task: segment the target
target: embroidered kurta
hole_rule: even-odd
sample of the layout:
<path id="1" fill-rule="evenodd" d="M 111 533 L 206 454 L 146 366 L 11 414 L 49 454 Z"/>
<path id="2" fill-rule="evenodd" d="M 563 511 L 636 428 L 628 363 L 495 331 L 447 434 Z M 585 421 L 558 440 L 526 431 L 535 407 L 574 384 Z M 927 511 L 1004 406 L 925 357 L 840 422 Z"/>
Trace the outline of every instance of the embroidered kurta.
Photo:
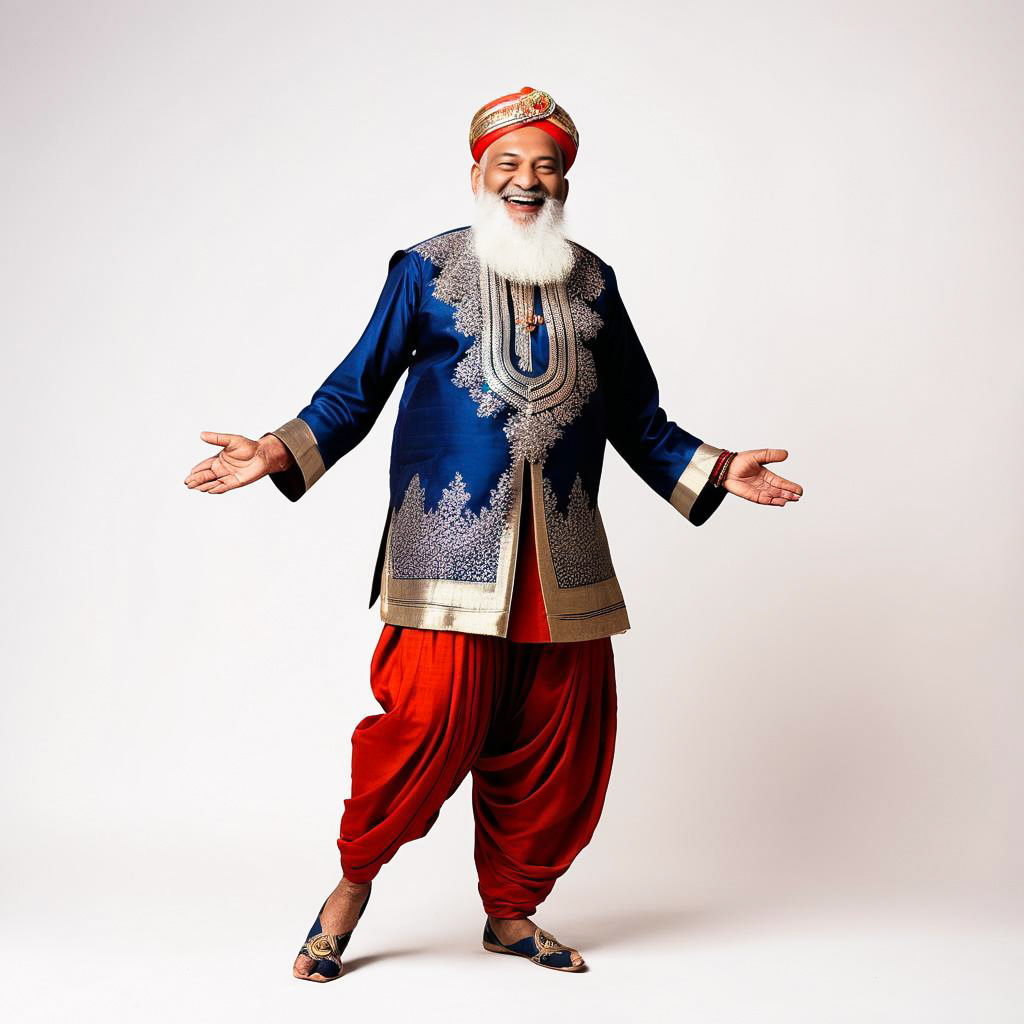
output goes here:
<path id="1" fill-rule="evenodd" d="M 273 432 L 290 450 L 295 465 L 270 477 L 293 502 L 366 436 L 403 373 L 408 373 L 392 437 L 389 503 L 371 588 L 370 606 L 380 594 L 380 618 L 391 624 L 507 636 L 525 488 L 529 488 L 537 568 L 551 642 L 583 640 L 624 632 L 630 626 L 597 502 L 606 443 L 610 443 L 641 478 L 694 525 L 703 525 L 728 493 L 709 482 L 720 449 L 671 422 L 660 404 L 657 380 L 623 304 L 612 268 L 574 242 L 574 266 L 564 282 L 525 288 L 504 279 L 476 258 L 470 228 L 456 228 L 393 254 L 382 293 L 365 332 L 298 415 Z"/>

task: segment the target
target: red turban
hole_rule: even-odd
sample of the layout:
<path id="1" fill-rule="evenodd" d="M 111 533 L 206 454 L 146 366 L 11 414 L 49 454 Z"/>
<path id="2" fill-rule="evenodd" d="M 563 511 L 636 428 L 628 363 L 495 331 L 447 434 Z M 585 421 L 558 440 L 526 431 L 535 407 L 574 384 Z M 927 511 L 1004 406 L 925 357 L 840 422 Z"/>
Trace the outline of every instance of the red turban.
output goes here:
<path id="1" fill-rule="evenodd" d="M 473 159 L 478 162 L 489 145 L 504 135 L 526 125 L 536 126 L 551 136 L 562 151 L 564 159 L 563 172 L 567 172 L 575 160 L 579 138 L 575 125 L 567 113 L 555 103 L 550 94 L 530 87 L 523 87 L 520 92 L 503 96 L 485 105 L 473 117 L 470 128 L 469 139 Z"/>

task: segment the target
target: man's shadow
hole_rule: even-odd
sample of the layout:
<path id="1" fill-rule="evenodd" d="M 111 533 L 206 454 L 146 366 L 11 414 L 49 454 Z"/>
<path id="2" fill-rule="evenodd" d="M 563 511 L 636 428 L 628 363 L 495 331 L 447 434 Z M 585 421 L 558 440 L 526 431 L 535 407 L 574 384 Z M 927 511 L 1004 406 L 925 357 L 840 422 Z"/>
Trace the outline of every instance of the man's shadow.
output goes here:
<path id="1" fill-rule="evenodd" d="M 343 958 L 343 974 L 350 974 L 360 969 L 381 961 L 419 955 L 430 951 L 431 946 L 423 945 L 423 946 L 400 949 L 387 949 L 378 953 L 368 954 L 352 958 Z"/>
<path id="2" fill-rule="evenodd" d="M 580 949 L 597 949 L 626 942 L 630 940 L 650 938 L 670 932 L 678 932 L 702 929 L 721 920 L 725 912 L 709 908 L 668 908 L 664 909 L 639 909 L 635 911 L 595 916 L 572 916 L 558 927 L 580 944 Z"/>
<path id="3" fill-rule="evenodd" d="M 586 955 L 586 950 L 602 948 L 636 939 L 650 938 L 666 933 L 701 929 L 721 922 L 728 914 L 722 910 L 710 908 L 693 908 L 689 909 L 642 910 L 594 917 L 573 917 L 558 928 L 560 933 L 565 931 Z M 479 951 L 479 944 L 468 937 L 462 928 L 457 934 L 448 927 L 434 942 L 397 949 L 389 949 L 344 960 L 344 973 L 348 974 L 381 961 L 418 955 L 436 950 L 438 943 L 450 951 L 462 945 L 467 953 Z"/>

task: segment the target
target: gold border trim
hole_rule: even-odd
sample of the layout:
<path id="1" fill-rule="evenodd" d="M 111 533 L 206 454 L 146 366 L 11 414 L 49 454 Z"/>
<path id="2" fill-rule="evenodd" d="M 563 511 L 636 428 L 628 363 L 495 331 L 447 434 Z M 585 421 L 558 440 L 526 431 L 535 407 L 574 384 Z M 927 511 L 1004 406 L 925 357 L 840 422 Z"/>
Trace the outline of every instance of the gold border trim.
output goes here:
<path id="1" fill-rule="evenodd" d="M 387 623 L 415 628 L 457 631 L 506 637 L 518 552 L 523 491 L 529 466 L 538 567 L 551 643 L 595 639 L 626 632 L 631 626 L 616 576 L 584 587 L 559 588 L 550 552 L 544 507 L 542 465 L 518 459 L 513 479 L 514 496 L 502 536 L 496 582 L 482 583 L 452 580 L 396 579 L 390 573 L 393 514 L 389 522 L 381 572 L 380 619 Z"/>
<path id="2" fill-rule="evenodd" d="M 718 457 L 724 450 L 703 442 L 698 446 L 674 487 L 669 499 L 670 503 L 689 520 L 694 503 L 703 489 L 708 483 Z"/>
<path id="3" fill-rule="evenodd" d="M 324 463 L 314 435 L 306 422 L 300 418 L 293 418 L 275 430 L 269 432 L 283 443 L 294 459 L 295 465 L 282 473 L 271 474 L 271 479 L 291 498 L 290 490 L 295 491 L 294 501 L 311 488 L 326 471 Z M 301 474 L 301 488 L 299 484 L 299 474 Z"/>
<path id="4" fill-rule="evenodd" d="M 502 533 L 495 581 L 485 583 L 455 580 L 397 579 L 391 574 L 391 546 L 394 511 L 389 522 L 381 579 L 380 616 L 383 621 L 396 625 L 506 636 L 518 548 L 519 523 L 521 515 L 524 460 L 520 459 L 513 471 L 511 505 Z"/>
<path id="5" fill-rule="evenodd" d="M 609 578 L 590 585 L 563 589 L 558 586 L 548 538 L 543 488 L 542 464 L 530 463 L 534 523 L 539 573 L 551 641 L 561 642 L 593 639 L 625 632 L 631 627 L 619 584 L 614 574 Z"/>

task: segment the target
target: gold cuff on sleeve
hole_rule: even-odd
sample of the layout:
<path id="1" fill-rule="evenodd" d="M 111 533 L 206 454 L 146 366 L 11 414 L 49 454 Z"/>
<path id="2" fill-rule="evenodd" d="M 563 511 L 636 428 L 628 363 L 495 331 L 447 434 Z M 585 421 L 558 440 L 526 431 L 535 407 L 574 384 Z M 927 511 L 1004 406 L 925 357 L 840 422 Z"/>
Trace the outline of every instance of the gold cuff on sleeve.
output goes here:
<path id="1" fill-rule="evenodd" d="M 698 497 L 708 484 L 716 462 L 723 449 L 702 442 L 698 447 L 674 487 L 669 500 L 674 507 L 689 520 L 697 525 L 704 521 L 705 516 L 699 518 L 693 514 L 694 505 Z M 725 492 L 723 491 L 715 507 L 719 504 Z"/>
<path id="2" fill-rule="evenodd" d="M 301 418 L 293 418 L 275 430 L 270 432 L 282 442 L 292 455 L 295 464 L 287 470 L 270 474 L 272 480 L 281 492 L 292 501 L 298 500 L 325 472 L 325 466 L 315 438 L 308 425 Z"/>

